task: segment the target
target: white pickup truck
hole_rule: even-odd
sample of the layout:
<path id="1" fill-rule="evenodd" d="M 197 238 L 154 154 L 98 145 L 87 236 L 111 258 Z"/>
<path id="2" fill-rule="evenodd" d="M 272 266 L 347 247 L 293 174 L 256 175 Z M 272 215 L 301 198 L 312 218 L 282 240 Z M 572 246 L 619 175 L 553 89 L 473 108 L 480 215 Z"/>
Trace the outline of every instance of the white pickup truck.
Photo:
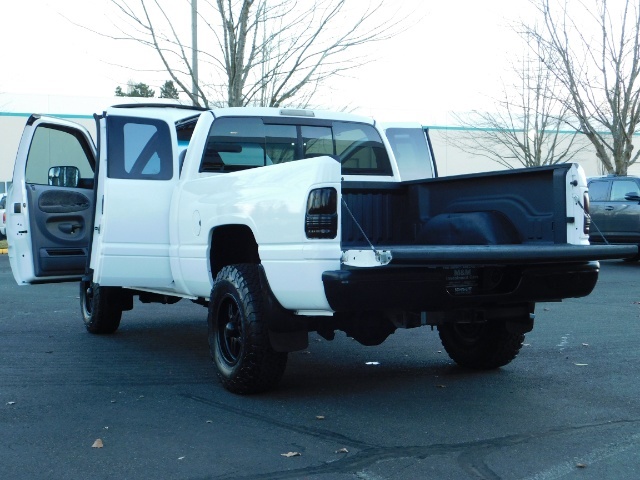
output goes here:
<path id="1" fill-rule="evenodd" d="M 305 110 L 249 108 L 203 110 L 172 105 L 120 105 L 97 115 L 97 149 L 86 129 L 66 120 L 34 115 L 29 118 L 20 145 L 7 204 L 9 255 L 14 277 L 19 284 L 80 280 L 80 307 L 89 333 L 113 333 L 119 326 L 123 311 L 132 310 L 134 301 L 172 303 L 185 298 L 208 307 L 209 340 L 212 358 L 223 386 L 236 393 L 261 392 L 276 385 L 284 373 L 288 352 L 306 348 L 310 331 L 331 340 L 338 329 L 365 345 L 378 345 L 398 328 L 437 326 L 444 348 L 457 363 L 474 368 L 497 368 L 510 362 L 519 352 L 525 333 L 533 329 L 534 303 L 588 295 L 596 284 L 600 259 L 634 256 L 636 246 L 588 245 L 588 197 L 584 173 L 577 164 L 437 179 L 428 137 L 420 125 L 381 125 L 370 119 L 347 114 Z"/>

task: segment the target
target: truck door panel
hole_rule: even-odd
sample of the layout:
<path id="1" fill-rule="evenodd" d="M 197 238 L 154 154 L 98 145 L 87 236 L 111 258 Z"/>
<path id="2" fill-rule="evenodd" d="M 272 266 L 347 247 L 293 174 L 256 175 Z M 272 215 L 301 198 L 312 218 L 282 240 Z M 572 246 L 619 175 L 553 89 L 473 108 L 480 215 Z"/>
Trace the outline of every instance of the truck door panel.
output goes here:
<path id="1" fill-rule="evenodd" d="M 102 285 L 170 289 L 173 280 L 170 267 L 169 250 L 169 215 L 172 192 L 178 175 L 177 163 L 172 146 L 176 142 L 175 133 L 167 122 L 158 119 L 108 115 L 106 119 L 106 153 L 101 151 L 101 186 L 99 194 L 102 207 L 96 218 L 97 229 L 94 247 L 97 251 L 96 260 L 92 265 L 94 269 L 94 280 Z"/>
<path id="2" fill-rule="evenodd" d="M 30 184 L 27 188 L 27 202 L 31 207 L 29 211 L 33 248 L 35 276 L 40 277 L 54 275 L 83 274 L 87 263 L 87 247 L 90 236 L 92 192 L 48 187 L 40 185 Z"/>
<path id="3" fill-rule="evenodd" d="M 637 200 L 628 200 L 624 197 L 628 194 L 640 195 L 640 188 L 634 179 L 615 179 L 612 184 L 610 201 L 609 205 L 613 207 L 608 227 L 610 232 L 615 236 L 630 239 L 634 237 L 638 237 L 639 230 L 640 206 Z"/>
<path id="4" fill-rule="evenodd" d="M 608 212 L 612 207 L 609 201 L 611 183 L 611 179 L 597 179 L 589 182 L 590 211 L 592 224 L 590 229 L 592 237 L 596 239 L 604 235 L 605 237 L 610 233 L 608 217 Z"/>
<path id="5" fill-rule="evenodd" d="M 88 258 L 88 247 L 91 237 L 94 198 L 93 183 L 95 163 L 95 148 L 89 132 L 78 124 L 55 118 L 32 116 L 27 122 L 16 159 L 14 174 L 14 183 L 7 201 L 7 222 L 10 245 L 10 260 L 15 278 L 19 284 L 78 279 L 84 274 Z"/>

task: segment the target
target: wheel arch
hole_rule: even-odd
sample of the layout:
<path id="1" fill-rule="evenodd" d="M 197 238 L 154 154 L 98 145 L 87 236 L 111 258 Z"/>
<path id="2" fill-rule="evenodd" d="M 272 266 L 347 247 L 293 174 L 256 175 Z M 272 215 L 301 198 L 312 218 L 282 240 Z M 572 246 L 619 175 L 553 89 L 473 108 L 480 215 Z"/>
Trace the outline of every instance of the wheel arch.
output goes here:
<path id="1" fill-rule="evenodd" d="M 231 224 L 216 227 L 211 231 L 210 240 L 209 260 L 212 278 L 215 278 L 222 268 L 229 265 L 247 263 L 256 265 L 260 263 L 260 259 L 258 249 L 258 245 L 252 230 L 249 226 L 242 224 Z"/>

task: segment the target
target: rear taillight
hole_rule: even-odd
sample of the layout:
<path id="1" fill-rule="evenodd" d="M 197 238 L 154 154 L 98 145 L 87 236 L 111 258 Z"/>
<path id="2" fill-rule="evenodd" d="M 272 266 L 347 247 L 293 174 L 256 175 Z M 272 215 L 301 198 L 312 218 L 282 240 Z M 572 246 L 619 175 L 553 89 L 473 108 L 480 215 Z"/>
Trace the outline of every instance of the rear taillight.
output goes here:
<path id="1" fill-rule="evenodd" d="M 586 191 L 583 196 L 583 201 L 584 221 L 584 225 L 583 230 L 584 234 L 588 235 L 590 231 L 590 225 L 591 221 L 590 212 L 590 202 L 589 197 Z"/>
<path id="2" fill-rule="evenodd" d="M 306 215 L 305 220 L 305 231 L 307 238 L 322 239 L 336 238 L 337 234 L 338 217 L 337 210 L 337 191 L 333 188 L 319 188 L 311 191 L 308 198 Z"/>

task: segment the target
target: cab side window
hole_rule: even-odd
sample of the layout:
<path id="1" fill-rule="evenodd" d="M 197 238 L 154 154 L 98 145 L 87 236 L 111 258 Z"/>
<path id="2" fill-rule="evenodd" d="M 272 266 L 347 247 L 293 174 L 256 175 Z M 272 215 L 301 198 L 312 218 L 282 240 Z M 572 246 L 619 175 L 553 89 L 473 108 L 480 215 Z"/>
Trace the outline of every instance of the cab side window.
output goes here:
<path id="1" fill-rule="evenodd" d="M 345 174 L 378 175 L 392 175 L 390 161 L 386 149 L 377 131 L 371 125 L 342 122 L 333 122 L 333 132 L 335 137 L 336 153 L 340 158 L 342 165 L 342 170 Z"/>
<path id="2" fill-rule="evenodd" d="M 398 165 L 402 180 L 410 180 L 428 178 L 434 177 L 433 164 L 430 151 L 428 147 L 427 138 L 424 130 L 417 128 L 403 128 L 387 128 L 386 135 Z"/>
<path id="3" fill-rule="evenodd" d="M 125 117 L 112 116 L 107 118 L 108 137 L 107 142 L 107 174 L 110 178 L 156 180 L 170 180 L 173 176 L 173 157 L 171 143 L 171 132 L 168 124 L 161 120 Z"/>

